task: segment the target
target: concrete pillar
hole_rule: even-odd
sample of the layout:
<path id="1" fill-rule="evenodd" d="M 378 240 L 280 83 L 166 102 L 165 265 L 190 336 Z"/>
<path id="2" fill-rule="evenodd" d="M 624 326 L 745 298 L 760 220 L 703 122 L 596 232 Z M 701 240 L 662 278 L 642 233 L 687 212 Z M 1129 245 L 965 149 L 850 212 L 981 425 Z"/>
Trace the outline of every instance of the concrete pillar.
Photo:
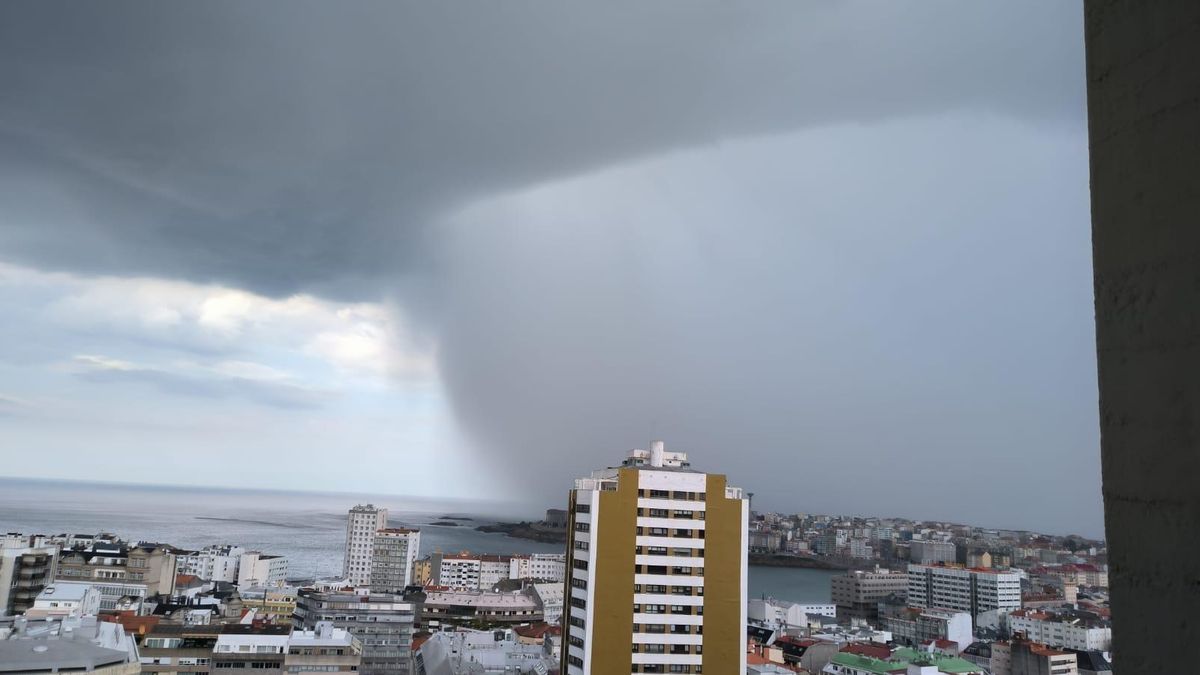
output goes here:
<path id="1" fill-rule="evenodd" d="M 1114 623 L 1115 672 L 1125 675 L 1197 672 L 1196 646 L 1200 644 L 1200 0 L 1089 0 L 1085 5 L 1093 231 L 1103 483 Z"/>

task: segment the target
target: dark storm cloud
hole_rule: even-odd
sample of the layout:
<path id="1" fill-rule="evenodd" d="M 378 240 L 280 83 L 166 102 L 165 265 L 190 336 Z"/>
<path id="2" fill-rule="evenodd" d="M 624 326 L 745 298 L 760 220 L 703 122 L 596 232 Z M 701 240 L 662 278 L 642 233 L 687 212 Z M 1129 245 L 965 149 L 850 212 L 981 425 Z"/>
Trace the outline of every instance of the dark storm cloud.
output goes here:
<path id="1" fill-rule="evenodd" d="M 0 7 L 0 183 L 6 208 L 0 244 L 7 257 L 49 266 L 158 273 L 227 281 L 274 294 L 315 287 L 352 295 L 373 281 L 420 267 L 429 218 L 465 199 L 668 149 L 831 122 L 862 121 L 956 108 L 1074 122 L 1081 112 L 1082 79 L 1061 77 L 1081 64 L 1073 3 L 773 4 L 610 3 L 586 9 L 553 3 L 108 3 L 100 5 L 29 1 Z"/>
<path id="2" fill-rule="evenodd" d="M 1074 255 L 1085 175 L 1077 153 L 1019 138 L 1083 137 L 1081 10 L 1077 3 L 606 3 L 587 7 L 554 3 L 29 3 L 0 4 L 0 258 L 44 268 L 217 281 L 275 295 L 304 291 L 353 300 L 393 293 L 435 339 L 455 410 L 489 457 L 538 499 L 560 496 L 568 479 L 651 434 L 667 435 L 783 509 L 804 500 L 795 486 L 816 481 L 809 509 L 828 505 L 884 512 L 903 504 L 945 514 L 945 501 L 917 498 L 960 476 L 966 455 L 1012 479 L 1045 453 L 1064 452 L 1056 469 L 1078 464 L 1094 434 L 1094 376 L 1063 356 L 1090 341 L 1087 258 Z M 650 161 L 666 154 L 679 162 L 563 187 L 562 179 Z M 1046 235 L 1057 258 L 988 236 L 1016 224 L 1024 237 Z M 1096 489 L 1069 492 L 1071 520 L 1098 523 Z M 846 148 L 782 140 L 785 134 L 835 127 Z M 987 255 L 1024 253 L 1027 274 L 1009 278 Z M 911 492 L 898 496 L 872 467 L 888 462 Z M 863 471 L 859 503 L 828 487 Z M 948 115 L 952 133 L 905 122 Z M 893 147 L 877 127 L 913 134 L 914 142 Z M 729 174 L 687 172 L 732 157 Z M 522 191 L 549 183 L 546 209 Z M 756 138 L 764 157 L 729 148 Z M 1081 302 L 1086 316 L 1054 308 Z M 986 179 L 999 166 L 1002 187 Z"/>

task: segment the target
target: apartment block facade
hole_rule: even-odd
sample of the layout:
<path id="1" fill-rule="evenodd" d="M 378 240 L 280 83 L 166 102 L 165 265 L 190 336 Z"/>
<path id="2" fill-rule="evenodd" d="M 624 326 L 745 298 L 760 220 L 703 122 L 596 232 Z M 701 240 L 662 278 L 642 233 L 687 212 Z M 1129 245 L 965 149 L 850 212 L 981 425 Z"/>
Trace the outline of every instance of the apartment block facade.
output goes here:
<path id="1" fill-rule="evenodd" d="M 1020 576 L 1014 572 L 943 566 L 909 564 L 908 569 L 908 588 L 907 603 L 913 607 L 950 609 L 969 613 L 974 620 L 980 613 L 997 609 L 1005 611 L 1020 609 L 1021 603 Z"/>
<path id="2" fill-rule="evenodd" d="M 414 566 L 419 553 L 420 541 L 420 531 L 415 529 L 397 528 L 384 528 L 376 531 L 373 546 L 370 586 L 373 593 L 402 593 L 407 585 L 413 584 Z"/>
<path id="3" fill-rule="evenodd" d="M 908 576 L 906 572 L 883 569 L 877 569 L 873 571 L 852 571 L 831 578 L 831 598 L 837 609 L 837 618 L 841 620 L 860 619 L 874 622 L 878 617 L 878 603 L 892 595 L 903 598 L 908 594 Z"/>
<path id="4" fill-rule="evenodd" d="M 387 508 L 378 508 L 371 504 L 354 506 L 348 513 L 343 573 L 351 585 L 357 587 L 369 587 L 371 579 L 371 567 L 376 532 L 387 527 Z"/>
<path id="5" fill-rule="evenodd" d="M 692 471 L 685 453 L 666 452 L 661 442 L 653 443 L 650 450 L 633 450 L 620 467 L 596 471 L 588 478 L 577 479 L 569 498 L 568 560 L 564 610 L 567 620 L 561 671 L 568 675 L 591 673 L 745 673 L 748 505 L 741 490 L 727 485 L 725 476 Z"/>

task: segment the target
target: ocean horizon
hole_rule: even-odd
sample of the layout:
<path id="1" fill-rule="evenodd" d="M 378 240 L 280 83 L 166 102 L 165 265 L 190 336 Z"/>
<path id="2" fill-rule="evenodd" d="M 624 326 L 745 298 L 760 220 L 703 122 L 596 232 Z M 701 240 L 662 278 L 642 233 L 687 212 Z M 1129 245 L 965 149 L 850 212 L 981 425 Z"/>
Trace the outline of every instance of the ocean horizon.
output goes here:
<path id="1" fill-rule="evenodd" d="M 153 541 L 193 550 L 212 544 L 234 544 L 266 553 L 285 555 L 289 561 L 289 578 L 295 580 L 334 577 L 341 573 L 347 511 L 358 503 L 370 503 L 389 509 L 389 525 L 421 529 L 421 555 L 436 551 L 502 554 L 564 553 L 564 545 L 543 543 L 477 531 L 475 526 L 498 521 L 540 520 L 546 510 L 528 504 L 464 499 L 442 499 L 396 495 L 223 487 L 142 484 L 33 478 L 0 477 L 0 531 L 30 534 L 95 533 L 108 531 L 130 541 Z M 804 569 L 751 567 L 749 571 L 749 597 L 765 595 L 800 602 L 829 602 L 829 578 L 837 572 Z M 469 519 L 456 526 L 434 524 L 446 516 Z"/>

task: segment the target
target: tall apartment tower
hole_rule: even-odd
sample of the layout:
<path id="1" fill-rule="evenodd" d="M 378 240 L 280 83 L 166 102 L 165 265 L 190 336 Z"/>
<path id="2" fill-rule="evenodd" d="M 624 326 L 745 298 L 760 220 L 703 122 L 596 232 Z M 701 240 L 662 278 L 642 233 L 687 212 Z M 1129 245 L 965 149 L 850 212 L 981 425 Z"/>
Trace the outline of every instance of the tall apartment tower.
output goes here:
<path id="1" fill-rule="evenodd" d="M 343 574 L 352 586 L 365 587 L 370 585 L 372 559 L 376 532 L 387 527 L 387 508 L 378 508 L 371 504 L 357 505 L 349 511 L 348 516 Z"/>
<path id="2" fill-rule="evenodd" d="M 568 558 L 565 583 L 567 639 L 563 641 L 562 672 L 567 675 L 622 673 L 744 673 L 746 667 L 745 628 L 746 624 L 748 504 L 740 488 L 728 487 L 725 476 L 691 470 L 685 453 L 667 452 L 658 440 L 647 450 L 632 450 L 620 467 L 594 471 L 589 478 L 577 479 L 569 497 Z"/>
<path id="3" fill-rule="evenodd" d="M 414 566 L 419 553 L 420 530 L 403 528 L 383 528 L 375 532 L 370 584 L 371 591 L 377 593 L 403 593 L 406 586 L 413 583 Z"/>

